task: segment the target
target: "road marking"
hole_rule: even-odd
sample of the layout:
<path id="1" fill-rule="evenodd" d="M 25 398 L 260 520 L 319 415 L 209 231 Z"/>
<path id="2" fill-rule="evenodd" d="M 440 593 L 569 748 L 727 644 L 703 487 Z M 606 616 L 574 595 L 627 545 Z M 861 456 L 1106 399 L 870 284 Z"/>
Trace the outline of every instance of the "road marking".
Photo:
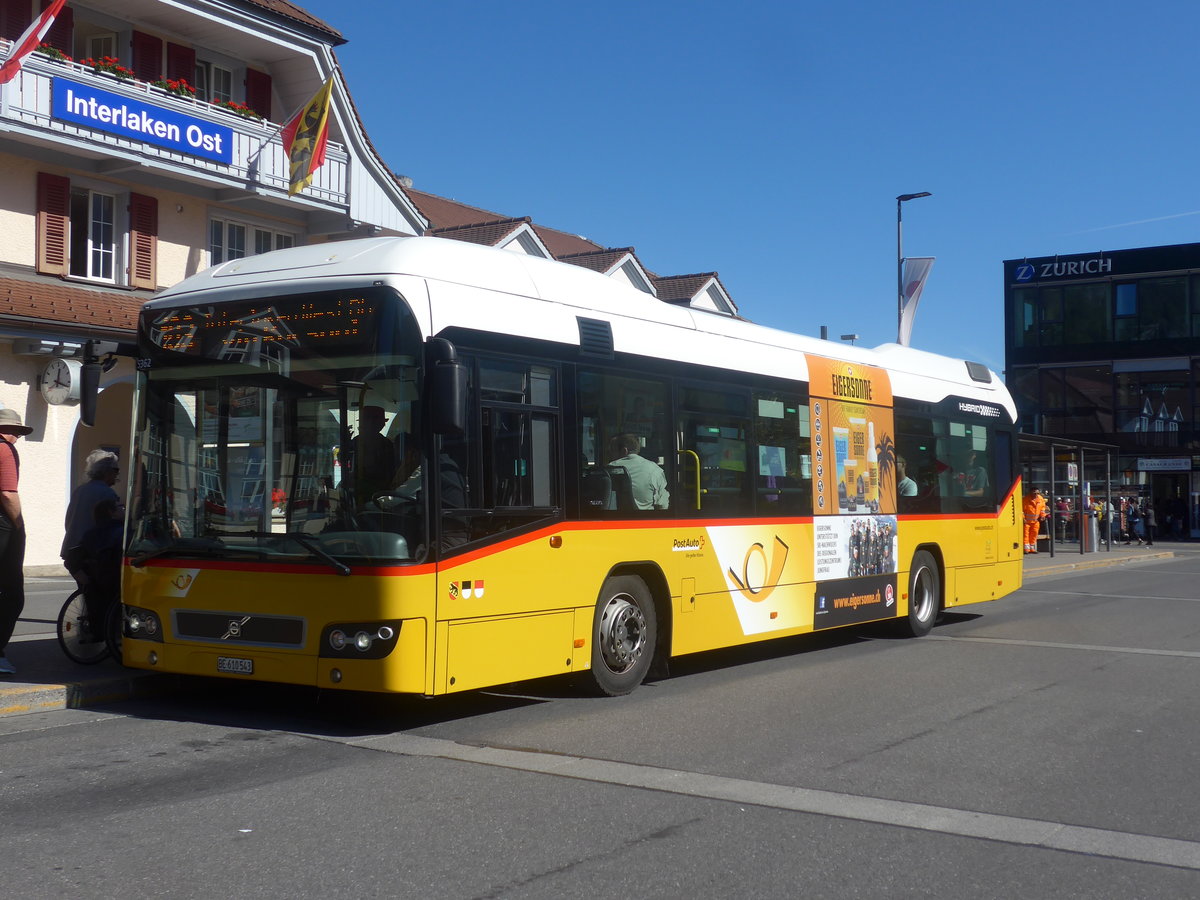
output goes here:
<path id="1" fill-rule="evenodd" d="M 409 756 L 446 759 L 607 784 L 839 818 L 1074 853 L 1200 870 L 1200 843 L 1174 839 L 848 794 L 752 781 L 642 765 L 539 752 L 466 745 L 447 740 L 399 733 L 358 738 L 316 736 L 321 740 L 331 740 L 353 746 Z"/>
<path id="2" fill-rule="evenodd" d="M 1189 658 L 1200 658 L 1200 651 L 1169 650 L 1101 645 L 1093 645 L 1003 638 L 952 636 L 947 635 L 928 635 L 921 640 L 984 643 L 1072 650 L 1109 652 L 1127 654 Z"/>
<path id="3" fill-rule="evenodd" d="M 1092 598 L 1096 597 L 1123 600 L 1154 600 L 1200 602 L 1200 598 L 1138 595 L 1132 599 L 1129 594 L 1109 594 L 1078 591 L 1050 591 L 1022 588 L 1020 593 L 1042 594 Z"/>
<path id="4" fill-rule="evenodd" d="M 128 718 L 124 714 L 103 712 L 84 709 L 60 709 L 51 711 L 35 712 L 0 718 L 0 736 L 30 733 L 76 726 L 114 718 Z"/>

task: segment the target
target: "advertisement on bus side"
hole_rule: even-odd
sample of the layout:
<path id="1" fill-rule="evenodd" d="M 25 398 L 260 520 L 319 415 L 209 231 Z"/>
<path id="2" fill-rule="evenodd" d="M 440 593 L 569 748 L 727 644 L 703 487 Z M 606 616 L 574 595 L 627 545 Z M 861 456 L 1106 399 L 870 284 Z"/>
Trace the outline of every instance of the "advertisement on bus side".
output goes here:
<path id="1" fill-rule="evenodd" d="M 814 598 L 814 627 L 819 629 L 896 615 L 897 530 L 893 398 L 888 373 L 883 368 L 810 355 L 807 359 L 810 377 L 810 413 L 813 460 L 814 574 L 817 583 Z"/>

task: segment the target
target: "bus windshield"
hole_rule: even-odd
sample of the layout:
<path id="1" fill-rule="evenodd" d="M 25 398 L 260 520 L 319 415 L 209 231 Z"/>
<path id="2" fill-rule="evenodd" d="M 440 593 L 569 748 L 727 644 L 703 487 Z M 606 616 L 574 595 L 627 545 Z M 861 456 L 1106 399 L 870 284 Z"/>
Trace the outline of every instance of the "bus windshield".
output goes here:
<path id="1" fill-rule="evenodd" d="M 135 566 L 155 556 L 306 562 L 348 573 L 347 562 L 393 564 L 421 559 L 428 544 L 420 481 L 419 421 L 421 340 L 415 322 L 403 299 L 389 288 L 373 287 L 191 306 L 174 306 L 144 315 L 140 339 L 138 420 L 129 552 Z"/>

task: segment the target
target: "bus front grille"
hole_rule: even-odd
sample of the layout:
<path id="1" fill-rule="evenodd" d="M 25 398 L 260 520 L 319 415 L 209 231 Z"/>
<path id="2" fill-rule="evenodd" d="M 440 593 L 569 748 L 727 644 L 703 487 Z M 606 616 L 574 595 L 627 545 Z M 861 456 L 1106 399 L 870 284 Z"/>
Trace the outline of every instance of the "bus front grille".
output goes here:
<path id="1" fill-rule="evenodd" d="M 298 648 L 304 647 L 306 624 L 304 618 L 247 614 L 235 612 L 216 612 L 185 610 L 173 610 L 174 635 L 180 640 L 199 641 L 210 643 Z"/>

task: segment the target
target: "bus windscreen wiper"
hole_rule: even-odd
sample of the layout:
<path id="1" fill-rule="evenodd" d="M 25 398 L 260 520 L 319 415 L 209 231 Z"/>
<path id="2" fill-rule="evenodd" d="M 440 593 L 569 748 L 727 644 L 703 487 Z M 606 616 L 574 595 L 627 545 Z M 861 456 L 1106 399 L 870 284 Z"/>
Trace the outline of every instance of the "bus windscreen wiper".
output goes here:
<path id="1" fill-rule="evenodd" d="M 282 536 L 290 538 L 308 550 L 314 555 L 326 562 L 342 576 L 347 576 L 351 574 L 351 568 L 339 559 L 326 551 L 308 534 L 303 532 L 284 532 Z"/>
<path id="2" fill-rule="evenodd" d="M 137 568 L 143 567 L 149 560 L 175 552 L 182 551 L 191 552 L 204 551 L 208 554 L 223 549 L 225 545 L 219 541 L 209 538 L 173 538 L 163 545 L 139 554 L 130 560 L 130 565 Z"/>
<path id="3" fill-rule="evenodd" d="M 304 532 L 290 531 L 286 532 L 248 532 L 238 533 L 239 537 L 267 538 L 272 539 L 287 538 L 299 544 L 311 554 L 325 562 L 340 575 L 347 576 L 351 574 L 351 570 L 348 565 L 322 548 L 312 535 Z"/>

